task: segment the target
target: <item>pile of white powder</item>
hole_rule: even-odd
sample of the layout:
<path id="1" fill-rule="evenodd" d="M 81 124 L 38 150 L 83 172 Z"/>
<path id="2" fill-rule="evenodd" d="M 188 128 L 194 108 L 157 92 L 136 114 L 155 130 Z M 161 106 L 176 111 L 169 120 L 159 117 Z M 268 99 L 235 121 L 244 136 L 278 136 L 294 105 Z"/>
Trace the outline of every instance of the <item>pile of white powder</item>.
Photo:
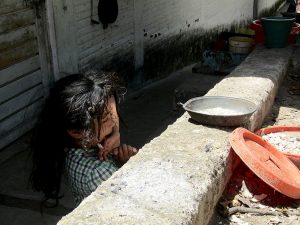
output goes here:
<path id="1" fill-rule="evenodd" d="M 272 133 L 264 135 L 261 137 L 267 141 L 279 150 L 285 153 L 296 154 L 300 154 L 300 132 L 280 132 L 276 133 Z"/>

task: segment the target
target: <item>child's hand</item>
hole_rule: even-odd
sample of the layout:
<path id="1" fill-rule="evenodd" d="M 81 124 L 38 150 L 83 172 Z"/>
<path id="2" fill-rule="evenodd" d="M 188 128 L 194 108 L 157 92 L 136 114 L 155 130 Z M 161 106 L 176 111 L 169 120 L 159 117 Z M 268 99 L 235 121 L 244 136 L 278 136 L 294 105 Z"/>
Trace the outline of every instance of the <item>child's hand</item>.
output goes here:
<path id="1" fill-rule="evenodd" d="M 121 144 L 118 148 L 115 148 L 113 152 L 114 158 L 120 165 L 121 166 L 125 164 L 129 159 L 132 156 L 136 154 L 137 154 L 138 150 L 135 148 L 131 146 L 125 144 Z"/>
<path id="2" fill-rule="evenodd" d="M 120 135 L 119 130 L 117 126 L 116 125 L 113 129 L 111 134 L 105 139 L 103 145 L 101 146 L 97 146 L 99 147 L 99 151 L 98 158 L 101 160 L 107 160 L 107 156 L 111 151 L 119 146 L 120 146 Z"/>

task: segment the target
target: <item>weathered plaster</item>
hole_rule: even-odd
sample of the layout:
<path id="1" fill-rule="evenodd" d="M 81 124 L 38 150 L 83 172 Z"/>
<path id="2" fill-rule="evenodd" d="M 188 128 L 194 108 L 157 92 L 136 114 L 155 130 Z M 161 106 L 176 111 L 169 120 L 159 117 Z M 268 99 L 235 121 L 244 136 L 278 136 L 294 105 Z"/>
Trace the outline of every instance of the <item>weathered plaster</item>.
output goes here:
<path id="1" fill-rule="evenodd" d="M 111 64 L 115 70 L 122 71 L 126 74 L 126 79 L 142 82 L 149 82 L 149 80 L 156 80 L 162 77 L 170 71 L 187 64 L 200 59 L 202 47 L 207 46 L 206 43 L 216 37 L 218 33 L 225 30 L 229 30 L 233 27 L 237 28 L 242 25 L 249 24 L 253 17 L 253 1 L 245 0 L 240 1 L 232 0 L 218 1 L 190 0 L 186 1 L 176 0 L 164 0 L 160 1 L 152 0 L 143 1 L 129 0 L 124 0 L 118 1 L 119 5 L 119 14 L 115 23 L 109 25 L 108 29 L 104 30 L 98 25 L 92 25 L 90 22 L 90 0 L 74 1 L 74 13 L 76 16 L 75 21 L 77 28 L 76 32 L 79 58 L 78 65 L 80 71 L 88 70 L 93 67 L 102 68 L 106 67 L 109 62 L 112 58 L 117 62 L 126 62 L 121 58 L 129 53 L 134 52 L 133 61 L 129 61 L 125 64 L 132 64 L 131 66 L 122 64 Z M 272 0 L 258 0 L 258 11 L 260 12 L 273 6 L 278 1 Z M 131 71 L 126 71 L 126 68 L 132 68 L 136 75 Z M 96 19 L 97 12 L 96 7 L 93 12 Z M 94 6 L 98 5 L 94 0 Z M 140 73 L 144 71 L 144 76 Z"/>

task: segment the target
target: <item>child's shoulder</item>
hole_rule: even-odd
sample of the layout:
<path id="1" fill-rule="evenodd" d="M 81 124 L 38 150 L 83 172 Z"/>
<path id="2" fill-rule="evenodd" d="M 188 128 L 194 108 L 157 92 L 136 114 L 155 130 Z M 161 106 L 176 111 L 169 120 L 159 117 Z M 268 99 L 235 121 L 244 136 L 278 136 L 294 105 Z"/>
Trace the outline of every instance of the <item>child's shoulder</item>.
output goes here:
<path id="1" fill-rule="evenodd" d="M 117 165 L 115 161 L 111 155 L 109 155 L 108 160 L 104 161 L 99 160 L 98 157 L 98 152 L 97 150 L 93 151 L 90 151 L 90 152 L 80 148 L 69 148 L 66 154 L 66 164 L 67 168 L 72 168 L 77 170 L 84 171 L 85 175 L 87 175 L 96 171 L 99 171 L 104 172 L 112 167 L 117 167 Z"/>

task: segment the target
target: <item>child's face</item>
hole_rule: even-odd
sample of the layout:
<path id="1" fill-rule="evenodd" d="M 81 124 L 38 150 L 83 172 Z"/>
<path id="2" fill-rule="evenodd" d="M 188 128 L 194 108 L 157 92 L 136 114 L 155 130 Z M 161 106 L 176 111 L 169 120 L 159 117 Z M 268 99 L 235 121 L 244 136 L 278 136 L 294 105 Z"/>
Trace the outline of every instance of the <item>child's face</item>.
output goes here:
<path id="1" fill-rule="evenodd" d="M 119 118 L 117 113 L 116 104 L 114 97 L 110 97 L 108 101 L 107 111 L 100 122 L 97 118 L 94 121 L 94 128 L 95 126 L 94 134 L 90 143 L 87 147 L 89 147 L 87 148 L 99 146 L 99 144 L 101 144 L 106 152 L 109 152 L 115 148 L 119 147 L 120 143 L 119 124 Z M 84 134 L 80 131 L 70 129 L 72 130 L 68 130 L 69 135 L 74 138 L 75 142 L 78 146 L 81 146 L 82 140 L 84 138 Z"/>
<path id="2" fill-rule="evenodd" d="M 95 127 L 96 129 L 95 134 L 94 143 L 100 143 L 104 144 L 105 139 L 109 138 L 113 133 L 116 128 L 117 128 L 119 132 L 119 120 L 115 99 L 116 98 L 112 97 L 108 100 L 107 110 L 101 121 L 95 121 L 96 125 Z"/>

